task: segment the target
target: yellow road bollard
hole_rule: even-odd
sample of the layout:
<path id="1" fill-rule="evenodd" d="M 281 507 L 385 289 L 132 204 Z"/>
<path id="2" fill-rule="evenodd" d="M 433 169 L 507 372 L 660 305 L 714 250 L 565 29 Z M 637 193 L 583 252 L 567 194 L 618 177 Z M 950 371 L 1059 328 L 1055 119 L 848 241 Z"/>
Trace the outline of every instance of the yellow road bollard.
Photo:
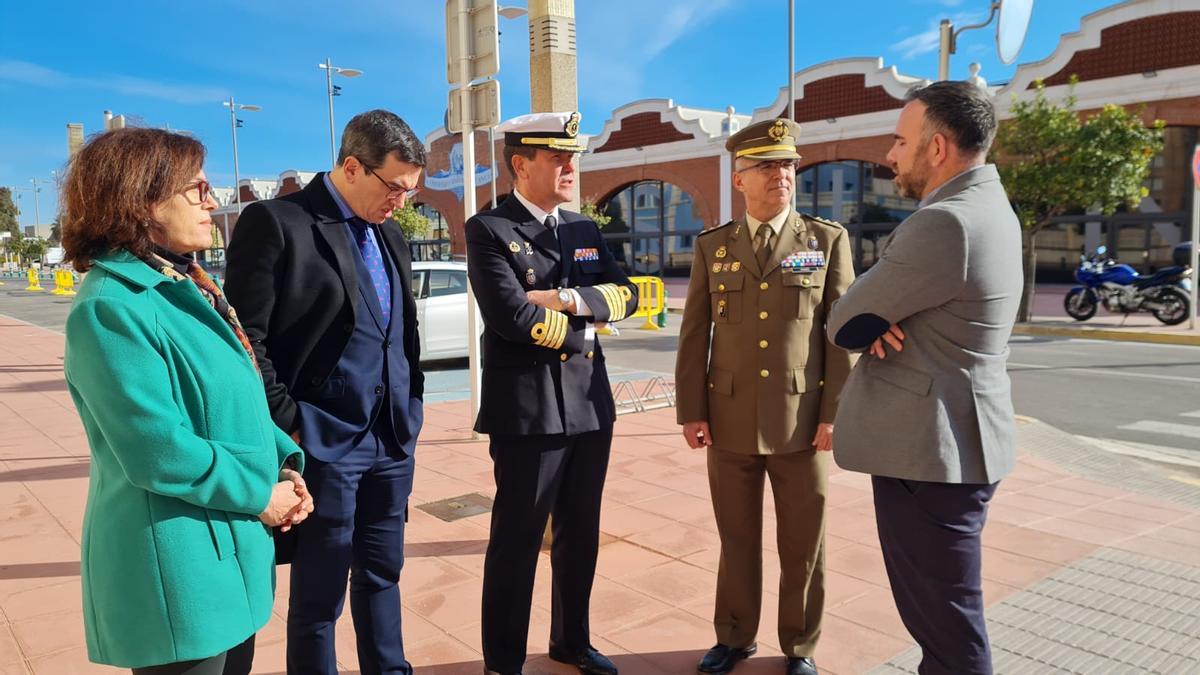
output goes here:
<path id="1" fill-rule="evenodd" d="M 27 277 L 29 281 L 29 284 L 25 290 L 28 291 L 42 291 L 44 290 L 41 285 L 37 270 L 30 266 L 27 273 Z"/>

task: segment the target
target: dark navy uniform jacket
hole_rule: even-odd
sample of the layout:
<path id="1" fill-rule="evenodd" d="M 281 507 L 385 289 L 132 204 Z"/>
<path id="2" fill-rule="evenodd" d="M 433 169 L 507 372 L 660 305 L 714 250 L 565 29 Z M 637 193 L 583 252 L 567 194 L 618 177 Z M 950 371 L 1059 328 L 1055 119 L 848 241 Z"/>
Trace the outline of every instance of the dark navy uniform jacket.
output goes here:
<path id="1" fill-rule="evenodd" d="M 637 291 L 608 250 L 595 222 L 579 214 L 562 210 L 557 235 L 535 219 L 514 196 L 494 208 L 476 215 L 465 224 L 469 276 L 485 326 L 482 338 L 483 380 L 480 411 L 474 428 L 481 433 L 518 435 L 575 434 L 598 430 L 615 422 L 615 410 L 598 335 L 590 344 L 584 333 L 589 322 L 616 322 L 636 311 Z M 526 291 L 574 287 L 594 314 L 585 318 L 535 306 L 526 300 Z"/>

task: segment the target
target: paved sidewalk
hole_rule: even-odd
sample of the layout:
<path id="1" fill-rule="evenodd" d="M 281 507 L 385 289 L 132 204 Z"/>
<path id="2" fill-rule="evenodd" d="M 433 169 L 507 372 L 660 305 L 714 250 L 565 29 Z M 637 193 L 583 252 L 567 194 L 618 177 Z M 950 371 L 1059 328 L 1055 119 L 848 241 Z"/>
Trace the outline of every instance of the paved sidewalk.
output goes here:
<path id="1" fill-rule="evenodd" d="M 1070 436 L 1028 419 L 1020 424 L 1021 455 L 1016 472 L 999 489 L 985 535 L 984 578 L 998 672 L 1200 672 L 1200 482 L 1128 458 L 1093 452 Z M 61 375 L 62 335 L 0 316 L 0 675 L 116 671 L 86 663 L 80 606 L 79 545 L 88 474 L 88 448 Z M 622 416 L 618 422 L 602 517 L 602 544 L 592 606 L 593 641 L 629 675 L 694 672 L 694 664 L 714 640 L 710 623 L 718 546 L 708 495 L 704 455 L 687 449 L 678 434 L 672 409 Z M 817 661 L 825 674 L 914 672 L 917 654 L 893 607 L 876 539 L 867 477 L 835 470 L 829 495 L 827 615 Z M 418 672 L 478 674 L 481 670 L 479 627 L 480 579 L 490 517 L 485 513 L 446 523 L 414 507 L 409 526 L 408 561 L 402 578 L 405 643 Z M 493 495 L 486 443 L 469 439 L 466 403 L 428 405 L 413 498 L 414 506 L 470 494 Z M 782 660 L 774 634 L 778 576 L 773 510 L 765 508 L 765 593 L 759 653 L 736 673 L 781 673 Z M 572 673 L 545 658 L 549 621 L 549 557 L 540 559 L 526 673 Z M 281 567 L 275 615 L 259 636 L 255 673 L 282 673 L 288 573 Z M 348 611 L 339 625 L 338 648 L 343 670 L 358 672 Z"/>

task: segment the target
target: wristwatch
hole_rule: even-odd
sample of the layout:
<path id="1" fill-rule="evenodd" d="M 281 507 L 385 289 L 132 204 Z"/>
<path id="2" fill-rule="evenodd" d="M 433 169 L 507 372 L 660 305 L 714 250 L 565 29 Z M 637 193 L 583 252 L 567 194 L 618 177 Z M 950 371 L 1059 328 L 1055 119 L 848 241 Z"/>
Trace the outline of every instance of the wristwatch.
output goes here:
<path id="1" fill-rule="evenodd" d="M 567 289 L 561 287 L 558 291 L 557 297 L 564 307 L 570 307 L 573 303 L 573 294 Z"/>

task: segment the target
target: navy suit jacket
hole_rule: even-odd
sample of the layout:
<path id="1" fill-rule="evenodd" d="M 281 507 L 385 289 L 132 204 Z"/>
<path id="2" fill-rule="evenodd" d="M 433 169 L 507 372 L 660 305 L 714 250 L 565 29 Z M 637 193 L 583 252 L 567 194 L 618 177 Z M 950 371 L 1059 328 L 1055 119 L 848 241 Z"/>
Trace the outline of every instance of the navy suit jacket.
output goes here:
<path id="1" fill-rule="evenodd" d="M 276 199 L 260 201 L 247 206 L 239 220 L 228 249 L 225 289 L 228 299 L 237 312 L 257 357 L 273 419 L 284 431 L 293 432 L 300 428 L 297 401 L 318 401 L 337 385 L 329 381 L 354 333 L 362 303 L 353 245 L 345 233 L 345 222 L 320 173 L 302 191 Z M 381 242 L 394 266 L 394 297 L 403 304 L 403 355 L 408 361 L 410 377 L 409 396 L 418 400 L 423 397 L 423 376 L 419 367 L 419 344 L 416 306 L 411 291 L 411 255 L 398 225 L 389 220 L 379 227 Z"/>

